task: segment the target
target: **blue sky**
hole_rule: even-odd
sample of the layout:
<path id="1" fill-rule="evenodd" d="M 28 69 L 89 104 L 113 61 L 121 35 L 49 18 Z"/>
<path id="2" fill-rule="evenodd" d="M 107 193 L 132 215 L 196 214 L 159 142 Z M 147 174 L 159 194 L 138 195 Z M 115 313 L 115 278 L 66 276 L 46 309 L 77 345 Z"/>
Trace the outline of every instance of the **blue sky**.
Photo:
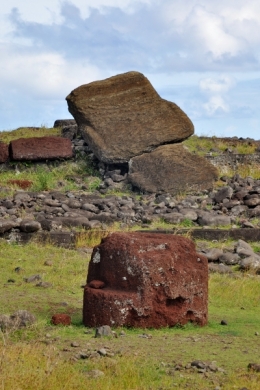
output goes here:
<path id="1" fill-rule="evenodd" d="M 260 0 L 94 0 L 70 0 L 10 0 L 0 4 L 0 130 L 8 130 L 23 126 L 52 126 L 56 119 L 70 118 L 65 98 L 75 88 L 83 84 L 132 70 L 140 71 L 149 79 L 161 97 L 177 103 L 188 115 L 195 125 L 195 133 L 199 135 L 234 136 L 260 139 Z"/>

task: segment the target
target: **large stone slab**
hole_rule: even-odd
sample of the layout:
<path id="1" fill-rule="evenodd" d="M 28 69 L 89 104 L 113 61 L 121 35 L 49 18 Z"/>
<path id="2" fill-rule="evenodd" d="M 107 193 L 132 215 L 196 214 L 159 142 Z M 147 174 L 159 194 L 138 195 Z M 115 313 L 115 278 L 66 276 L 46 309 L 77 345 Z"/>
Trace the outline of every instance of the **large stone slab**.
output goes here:
<path id="1" fill-rule="evenodd" d="M 71 140 L 59 137 L 51 136 L 49 137 L 43 137 L 21 138 L 10 142 L 10 155 L 12 160 L 16 160 L 20 161 L 25 160 L 32 160 L 30 161 L 39 160 L 53 159 L 64 158 L 70 158 L 73 156 L 72 145 Z"/>
<path id="2" fill-rule="evenodd" d="M 87 282 L 84 291 L 83 321 L 85 325 L 91 327 L 103 325 L 118 326 L 152 327 L 156 328 L 192 322 L 202 325 L 207 324 L 208 284 L 208 267 L 206 257 L 196 254 L 195 244 L 190 240 L 186 238 L 169 234 L 127 233 L 114 233 L 103 239 L 99 246 L 94 248 L 88 271 Z"/>
<path id="3" fill-rule="evenodd" d="M 192 135 L 194 131 L 193 124 L 184 112 L 175 104 L 161 98 L 144 75 L 138 72 L 128 72 L 100 81 L 96 81 L 79 87 L 72 91 L 67 98 L 69 110 L 74 117 L 82 132 L 84 138 L 98 159 L 108 164 L 128 162 L 130 158 L 152 150 L 162 144 L 182 141 Z"/>
<path id="4" fill-rule="evenodd" d="M 129 165 L 129 180 L 133 186 L 138 188 L 144 192 L 153 193 L 168 192 L 172 194 L 176 194 L 197 190 L 199 191 L 213 187 L 213 183 L 218 177 L 218 173 L 217 169 L 202 157 L 190 153 L 180 144 L 173 144 L 169 145 L 164 145 L 159 147 L 153 151 L 131 159 Z"/>
<path id="5" fill-rule="evenodd" d="M 8 145 L 2 142 L 0 142 L 0 163 L 4 163 L 8 160 L 9 156 Z"/>

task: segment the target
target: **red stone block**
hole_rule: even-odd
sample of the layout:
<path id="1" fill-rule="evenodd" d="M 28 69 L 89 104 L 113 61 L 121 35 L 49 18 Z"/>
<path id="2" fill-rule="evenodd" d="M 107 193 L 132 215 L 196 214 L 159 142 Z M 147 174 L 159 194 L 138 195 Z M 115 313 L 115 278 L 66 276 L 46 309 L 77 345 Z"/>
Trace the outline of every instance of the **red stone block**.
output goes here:
<path id="1" fill-rule="evenodd" d="M 84 290 L 83 321 L 86 326 L 92 327 L 104 325 L 117 326 L 131 326 L 144 328 L 151 327 L 156 328 L 191 322 L 201 325 L 206 325 L 208 316 L 208 266 L 206 257 L 199 255 L 196 251 L 195 244 L 190 240 L 186 238 L 169 234 L 137 233 L 121 233 L 117 232 L 110 235 L 102 240 L 101 244 L 94 248 L 88 271 L 87 284 Z M 100 289 L 91 288 L 91 283 L 96 280 L 105 282 L 104 288 Z"/>
<path id="2" fill-rule="evenodd" d="M 73 156 L 72 145 L 71 140 L 64 138 L 52 136 L 48 137 L 21 138 L 10 142 L 10 156 L 12 160 L 16 160 L 20 161 L 25 160 L 43 160 L 65 158 L 70 158 Z"/>

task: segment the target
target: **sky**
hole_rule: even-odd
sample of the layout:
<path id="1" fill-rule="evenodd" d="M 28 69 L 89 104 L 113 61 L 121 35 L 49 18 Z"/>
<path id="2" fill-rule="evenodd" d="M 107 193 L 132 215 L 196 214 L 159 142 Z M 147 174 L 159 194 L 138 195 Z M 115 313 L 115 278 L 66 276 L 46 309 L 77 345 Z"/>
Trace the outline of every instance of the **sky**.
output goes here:
<path id="1" fill-rule="evenodd" d="M 139 71 L 147 77 L 162 98 L 172 101 L 182 108 L 192 121 L 197 135 L 236 137 L 260 139 L 260 0 L 94 0 L 36 0 L 9 0 L 0 2 L 0 131 L 13 129 L 23 126 L 45 126 L 52 127 L 55 120 L 71 118 L 65 98 L 74 89 L 81 85 L 129 71 Z"/>

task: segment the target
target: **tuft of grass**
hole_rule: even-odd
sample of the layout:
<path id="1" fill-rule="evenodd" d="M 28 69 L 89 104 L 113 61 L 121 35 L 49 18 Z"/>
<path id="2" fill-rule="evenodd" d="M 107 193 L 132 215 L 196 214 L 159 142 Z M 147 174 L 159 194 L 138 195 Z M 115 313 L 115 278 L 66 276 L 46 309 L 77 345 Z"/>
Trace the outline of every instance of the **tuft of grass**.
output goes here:
<path id="1" fill-rule="evenodd" d="M 95 177 L 91 176 L 86 179 L 88 189 L 90 192 L 94 192 L 94 191 L 99 189 L 100 185 L 102 180 L 98 177 Z"/>
<path id="2" fill-rule="evenodd" d="M 55 186 L 55 178 L 53 172 L 47 169 L 48 168 L 38 167 L 39 168 L 35 171 L 36 179 L 32 187 L 33 191 L 46 191 L 54 188 Z"/>

